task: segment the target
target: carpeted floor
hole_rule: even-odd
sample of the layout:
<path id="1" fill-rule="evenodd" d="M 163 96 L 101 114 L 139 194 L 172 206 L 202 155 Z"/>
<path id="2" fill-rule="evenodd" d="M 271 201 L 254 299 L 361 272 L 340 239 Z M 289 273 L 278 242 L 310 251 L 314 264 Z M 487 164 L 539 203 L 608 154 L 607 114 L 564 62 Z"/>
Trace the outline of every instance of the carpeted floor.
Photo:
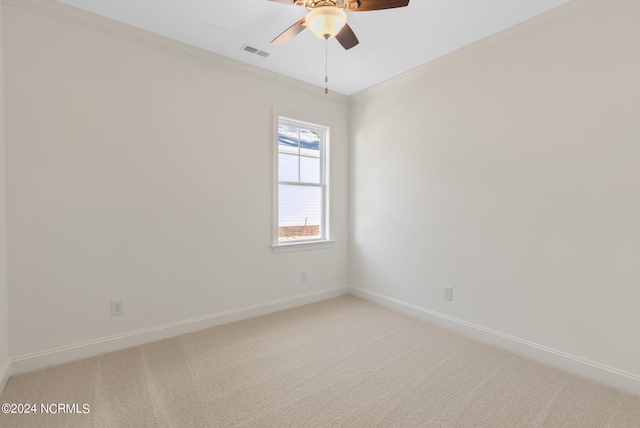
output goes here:
<path id="1" fill-rule="evenodd" d="M 0 399 L 0 403 L 76 403 L 80 412 L 87 403 L 89 414 L 0 414 L 0 427 L 369 427 L 377 426 L 396 427 L 640 427 L 640 397 L 566 373 L 348 295 L 330 300 L 47 369 L 12 377 Z"/>

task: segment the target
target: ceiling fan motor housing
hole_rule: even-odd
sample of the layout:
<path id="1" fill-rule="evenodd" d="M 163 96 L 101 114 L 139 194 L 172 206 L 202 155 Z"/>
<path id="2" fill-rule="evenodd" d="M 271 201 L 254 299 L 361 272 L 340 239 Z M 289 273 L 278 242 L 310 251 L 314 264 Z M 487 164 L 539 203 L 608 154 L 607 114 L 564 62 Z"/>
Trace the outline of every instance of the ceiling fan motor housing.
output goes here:
<path id="1" fill-rule="evenodd" d="M 314 9 L 320 7 L 331 6 L 341 8 L 345 8 L 345 0 L 307 0 L 302 2 L 309 10 Z"/>
<path id="2" fill-rule="evenodd" d="M 324 39 L 335 37 L 344 49 L 350 49 L 359 44 L 357 37 L 351 28 L 346 22 L 346 12 L 361 12 L 406 7 L 411 0 L 269 0 L 275 2 L 306 7 L 308 12 L 306 16 L 292 25 L 270 42 L 280 47 L 308 27 L 317 37 Z"/>

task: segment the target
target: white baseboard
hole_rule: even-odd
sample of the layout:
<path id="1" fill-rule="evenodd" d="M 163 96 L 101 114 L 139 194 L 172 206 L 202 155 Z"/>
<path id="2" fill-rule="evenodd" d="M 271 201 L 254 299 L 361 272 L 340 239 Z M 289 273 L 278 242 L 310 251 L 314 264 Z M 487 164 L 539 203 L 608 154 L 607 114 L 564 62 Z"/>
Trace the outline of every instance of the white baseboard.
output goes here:
<path id="1" fill-rule="evenodd" d="M 611 386 L 627 391 L 640 396 L 640 376 L 617 369 L 541 345 L 461 320 L 372 291 L 356 287 L 349 287 L 349 293 L 355 296 L 381 305 L 389 308 L 433 323 L 452 330 L 468 335 L 475 339 L 507 349 L 527 357 Z"/>
<path id="2" fill-rule="evenodd" d="M 0 394 L 2 394 L 8 382 L 11 375 L 11 364 L 9 360 L 7 359 L 1 367 L 0 365 Z"/>
<path id="3" fill-rule="evenodd" d="M 12 374 L 19 374 L 61 364 L 152 342 L 232 322 L 255 317 L 343 295 L 348 293 L 348 287 L 337 287 L 307 293 L 218 313 L 197 318 L 95 340 L 21 356 L 11 359 L 10 364 Z"/>

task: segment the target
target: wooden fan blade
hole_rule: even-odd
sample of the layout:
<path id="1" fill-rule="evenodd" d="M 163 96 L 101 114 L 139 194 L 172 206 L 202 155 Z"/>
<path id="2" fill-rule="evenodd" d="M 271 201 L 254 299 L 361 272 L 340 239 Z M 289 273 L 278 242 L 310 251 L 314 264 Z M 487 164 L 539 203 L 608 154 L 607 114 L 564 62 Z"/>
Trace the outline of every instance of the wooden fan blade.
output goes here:
<path id="1" fill-rule="evenodd" d="M 345 10 L 348 12 L 358 12 L 378 10 L 389 9 L 394 8 L 405 7 L 409 5 L 409 0 L 346 0 L 346 6 L 347 6 Z"/>
<path id="2" fill-rule="evenodd" d="M 356 36 L 353 31 L 349 25 L 345 23 L 343 27 L 340 31 L 335 37 L 345 50 L 347 50 L 359 44 L 359 42 Z"/>
<path id="3" fill-rule="evenodd" d="M 280 34 L 275 39 L 271 41 L 271 44 L 279 46 L 283 45 L 305 29 L 307 27 L 303 24 L 305 23 L 305 18 L 303 18 L 297 22 Z"/>

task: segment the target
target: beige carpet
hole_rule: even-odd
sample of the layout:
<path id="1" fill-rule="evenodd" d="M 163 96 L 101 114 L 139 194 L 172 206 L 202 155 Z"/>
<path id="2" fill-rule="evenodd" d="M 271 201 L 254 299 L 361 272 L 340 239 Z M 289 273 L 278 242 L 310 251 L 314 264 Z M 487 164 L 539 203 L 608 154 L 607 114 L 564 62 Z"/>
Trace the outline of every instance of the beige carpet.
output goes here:
<path id="1" fill-rule="evenodd" d="M 353 427 L 615 427 L 640 427 L 640 398 L 546 366 L 348 295 L 338 298 L 52 368 L 12 377 L 0 399 L 0 403 L 48 403 L 89 404 L 89 414 L 44 414 L 0 415 L 0 427 Z"/>

